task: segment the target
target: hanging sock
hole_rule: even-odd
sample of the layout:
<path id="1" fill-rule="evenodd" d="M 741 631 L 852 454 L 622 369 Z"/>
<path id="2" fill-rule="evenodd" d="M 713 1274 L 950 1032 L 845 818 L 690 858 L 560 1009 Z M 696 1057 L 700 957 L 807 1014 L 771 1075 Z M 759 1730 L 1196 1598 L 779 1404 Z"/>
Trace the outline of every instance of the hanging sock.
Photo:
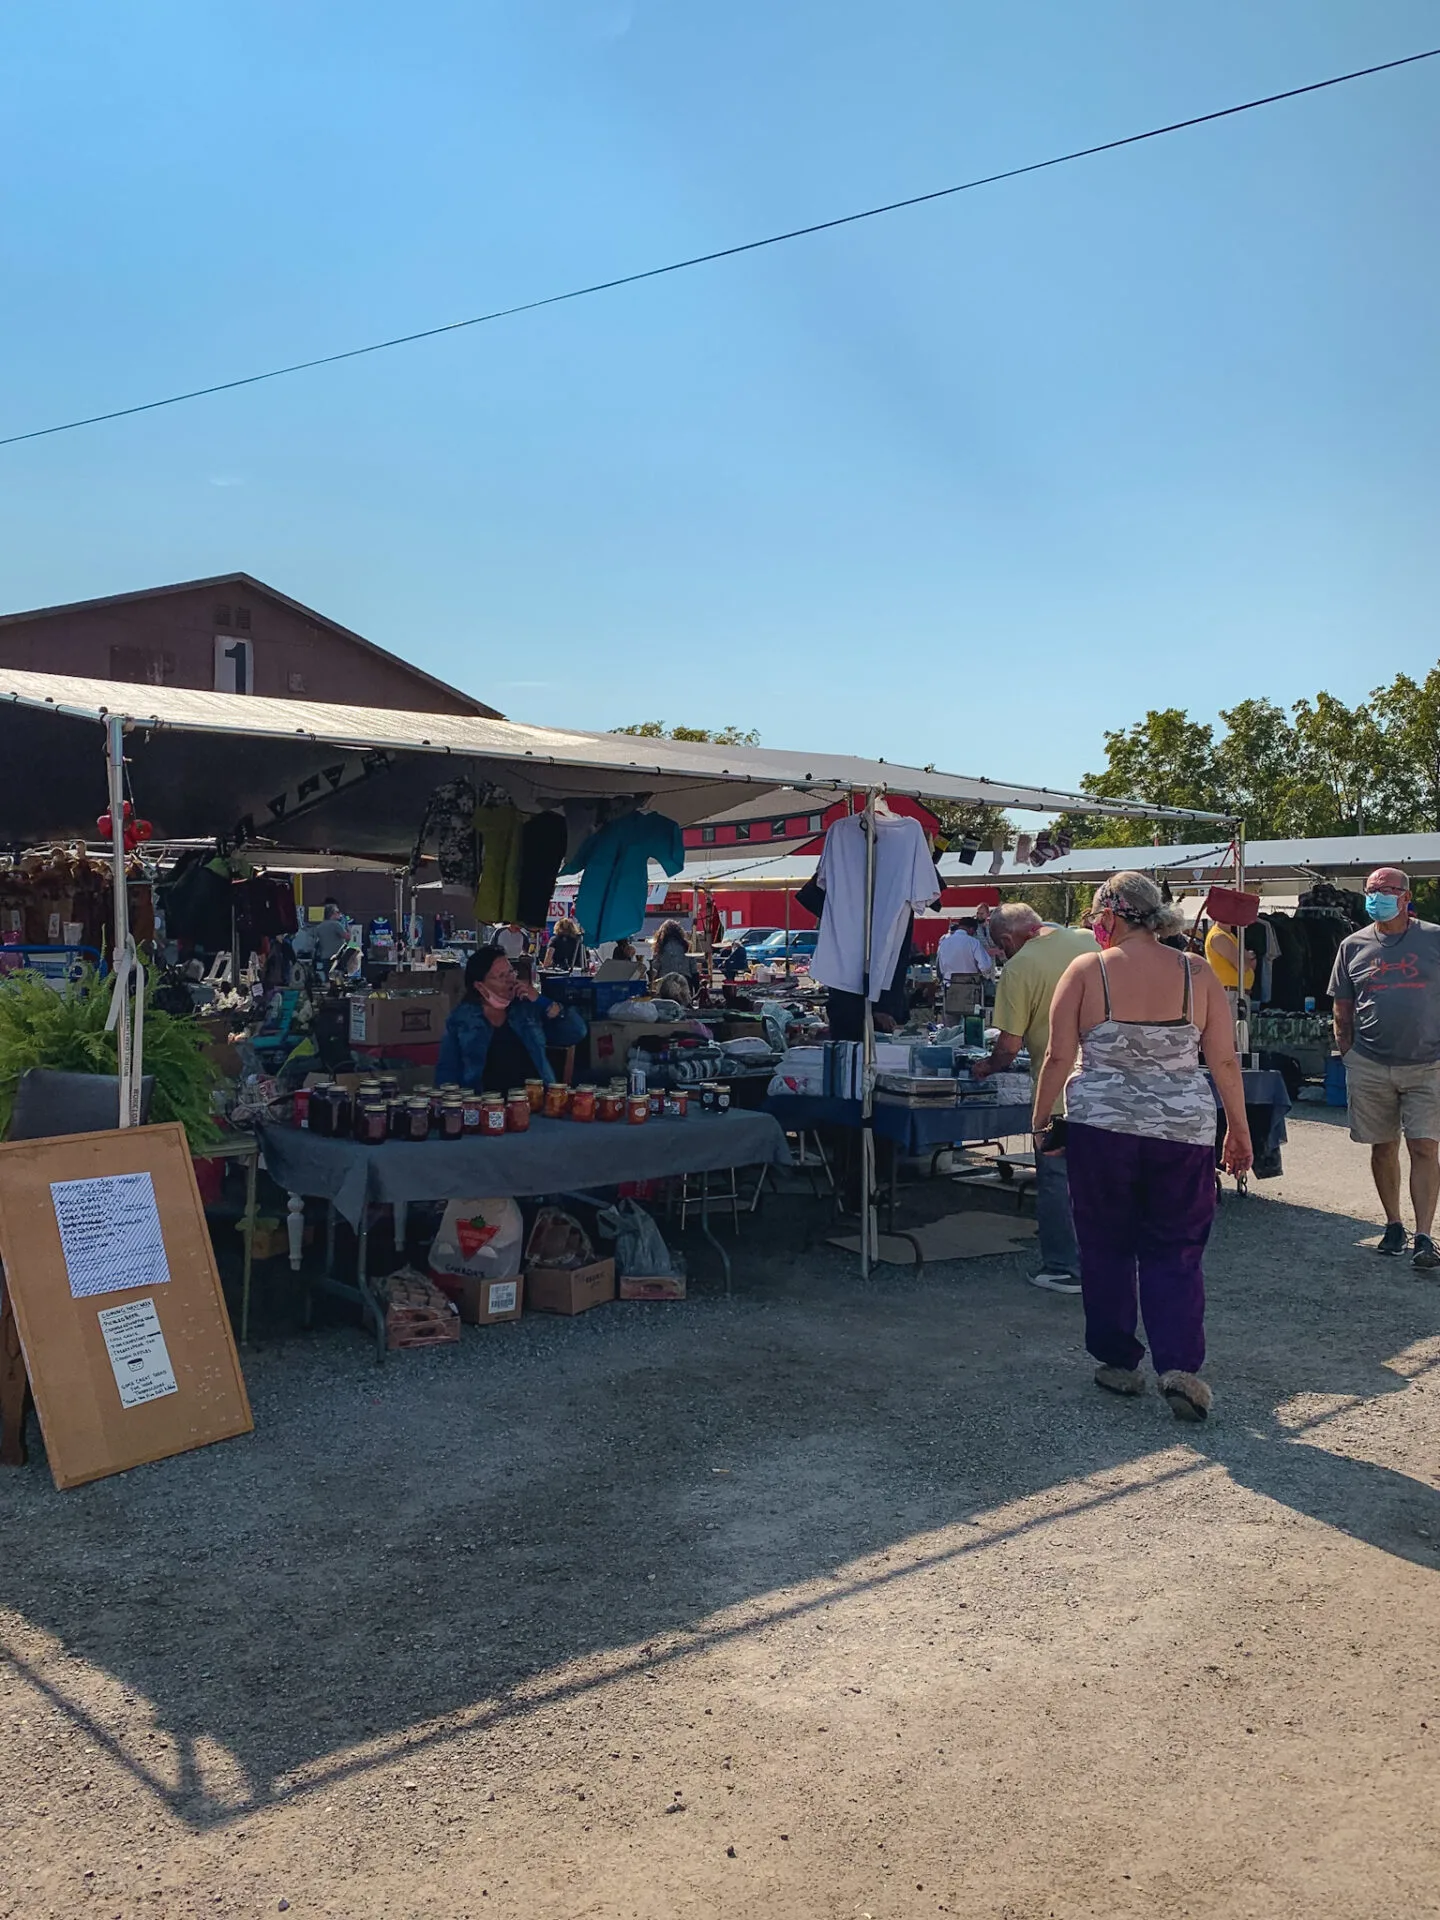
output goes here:
<path id="1" fill-rule="evenodd" d="M 1027 833 L 1021 833 L 1017 838 L 1014 854 L 1014 863 L 1017 867 L 1031 863 L 1032 837 Z"/>
<path id="2" fill-rule="evenodd" d="M 1002 871 L 1007 842 L 1007 836 L 1003 833 L 995 833 L 992 842 L 992 855 L 989 867 L 989 873 L 994 876 Z"/>

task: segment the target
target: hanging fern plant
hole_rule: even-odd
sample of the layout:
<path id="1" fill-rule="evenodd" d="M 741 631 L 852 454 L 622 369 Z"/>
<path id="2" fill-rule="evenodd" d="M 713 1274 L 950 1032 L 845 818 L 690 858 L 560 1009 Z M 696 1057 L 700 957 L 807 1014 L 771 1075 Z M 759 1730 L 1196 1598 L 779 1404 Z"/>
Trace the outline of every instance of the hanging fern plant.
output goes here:
<path id="1" fill-rule="evenodd" d="M 91 971 L 59 991 L 24 970 L 0 978 L 0 1136 L 8 1135 L 18 1083 L 30 1068 L 113 1075 L 118 1071 L 117 1036 L 105 1027 L 112 987 Z M 155 1008 L 148 997 L 143 1030 L 144 1072 L 156 1078 L 149 1119 L 182 1123 L 192 1150 L 199 1152 L 219 1138 L 210 1100 L 220 1072 L 205 1056 L 206 1033 L 193 1018 L 173 1016 Z M 153 991 L 153 977 L 147 979 L 147 995 Z"/>

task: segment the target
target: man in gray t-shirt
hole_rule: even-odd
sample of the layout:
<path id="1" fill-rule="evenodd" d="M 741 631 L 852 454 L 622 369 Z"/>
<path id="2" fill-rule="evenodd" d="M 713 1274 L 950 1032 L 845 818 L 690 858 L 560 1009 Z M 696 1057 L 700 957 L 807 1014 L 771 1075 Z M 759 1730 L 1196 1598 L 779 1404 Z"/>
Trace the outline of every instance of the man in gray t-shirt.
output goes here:
<path id="1" fill-rule="evenodd" d="M 1440 1188 L 1440 927 L 1412 918 L 1409 878 L 1398 868 L 1383 867 L 1371 874 L 1366 883 L 1366 909 L 1372 924 L 1341 942 L 1330 981 L 1336 1042 L 1346 1067 L 1351 1138 L 1370 1145 L 1372 1173 L 1388 1221 L 1377 1251 L 1396 1256 L 1407 1250 L 1407 1236 L 1401 1215 L 1399 1139 L 1406 1138 L 1416 1229 L 1412 1265 L 1423 1270 L 1440 1267 L 1440 1254 L 1430 1236 Z"/>

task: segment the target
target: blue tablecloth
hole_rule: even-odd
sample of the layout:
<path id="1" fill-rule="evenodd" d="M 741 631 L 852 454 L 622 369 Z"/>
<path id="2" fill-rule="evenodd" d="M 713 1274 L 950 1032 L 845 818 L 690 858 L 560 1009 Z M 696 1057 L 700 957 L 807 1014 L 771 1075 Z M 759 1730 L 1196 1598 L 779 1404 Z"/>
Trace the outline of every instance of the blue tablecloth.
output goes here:
<path id="1" fill-rule="evenodd" d="M 1027 1105 L 905 1107 L 876 1100 L 873 1124 L 876 1135 L 893 1141 L 906 1153 L 916 1155 L 946 1144 L 995 1140 L 1031 1132 L 1031 1108 Z M 1252 1126 L 1256 1155 L 1273 1153 L 1288 1139 L 1285 1118 L 1292 1104 L 1282 1076 L 1274 1071 L 1246 1070 L 1243 1075 L 1246 1108 L 1268 1117 L 1263 1133 L 1258 1125 Z M 860 1127 L 861 1101 L 800 1095 L 775 1095 L 766 1100 L 765 1108 L 788 1132 L 809 1131 L 820 1125 Z"/>
<path id="2" fill-rule="evenodd" d="M 926 1107 L 910 1107 L 876 1100 L 872 1123 L 877 1136 L 891 1140 L 908 1154 L 917 1155 L 947 1144 L 988 1141 L 1030 1133 L 1031 1111 L 1029 1104 L 980 1104 Z M 823 1124 L 860 1128 L 861 1101 L 799 1095 L 774 1095 L 765 1102 L 765 1111 L 774 1116 L 788 1132 L 809 1131 Z"/>

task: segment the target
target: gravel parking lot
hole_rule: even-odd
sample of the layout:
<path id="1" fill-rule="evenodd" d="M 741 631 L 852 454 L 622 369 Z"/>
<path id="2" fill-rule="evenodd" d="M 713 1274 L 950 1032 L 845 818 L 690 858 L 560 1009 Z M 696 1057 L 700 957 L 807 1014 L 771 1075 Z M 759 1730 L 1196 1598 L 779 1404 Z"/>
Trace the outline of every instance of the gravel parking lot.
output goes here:
<path id="1" fill-rule="evenodd" d="M 248 1356 L 256 1434 L 61 1496 L 42 1463 L 0 1479 L 0 1913 L 8 1917 L 267 1914 L 367 1917 L 974 1916 L 1010 1920 L 1139 1915 L 1364 1917 L 1440 1913 L 1434 1802 L 1440 1739 L 1440 1283 L 1366 1249 L 1379 1230 L 1362 1155 L 1324 1108 L 1293 1117 L 1285 1177 L 1223 1207 L 1211 1258 L 1210 1367 L 1218 1408 L 1207 1427 L 1179 1427 L 1156 1396 L 1121 1403 L 1095 1391 L 1081 1346 L 1079 1302 L 1028 1288 L 1022 1255 L 858 1276 L 853 1258 L 803 1244 L 812 1206 L 787 1201 L 745 1227 L 732 1302 L 703 1280 L 686 1304 L 611 1306 L 572 1323 L 535 1316 L 375 1368 L 367 1341 L 339 1322 Z"/>

